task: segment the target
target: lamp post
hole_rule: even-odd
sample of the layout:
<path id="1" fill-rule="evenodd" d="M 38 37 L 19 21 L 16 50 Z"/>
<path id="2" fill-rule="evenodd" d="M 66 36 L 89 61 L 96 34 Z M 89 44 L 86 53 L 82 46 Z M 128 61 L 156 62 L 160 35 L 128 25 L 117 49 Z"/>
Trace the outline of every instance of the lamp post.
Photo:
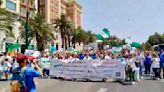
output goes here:
<path id="1" fill-rule="evenodd" d="M 29 0 L 26 2 L 26 10 L 27 8 L 26 14 L 26 18 L 25 31 L 25 40 L 26 46 L 25 44 L 25 49 L 28 49 L 29 43 L 28 39 L 29 35 L 28 36 L 29 29 L 28 25 L 29 15 Z"/>

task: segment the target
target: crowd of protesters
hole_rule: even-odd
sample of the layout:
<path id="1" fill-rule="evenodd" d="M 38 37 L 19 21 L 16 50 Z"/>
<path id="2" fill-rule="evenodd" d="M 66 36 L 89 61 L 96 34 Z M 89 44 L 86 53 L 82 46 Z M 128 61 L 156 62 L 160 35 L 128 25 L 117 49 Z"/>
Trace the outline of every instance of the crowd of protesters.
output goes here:
<path id="1" fill-rule="evenodd" d="M 164 51 L 162 50 L 158 52 L 153 51 L 155 52 L 150 51 L 142 52 L 136 49 L 133 52 L 129 49 L 122 49 L 120 52 L 116 53 L 114 53 L 110 50 L 99 50 L 95 51 L 91 50 L 86 50 L 79 52 L 81 53 L 73 52 L 75 53 L 65 52 L 57 52 L 59 51 L 54 52 L 51 56 L 50 54 L 46 52 L 39 60 L 38 58 L 38 63 L 42 68 L 44 76 L 48 77 L 49 75 L 50 58 L 63 59 L 68 59 L 73 61 L 76 60 L 83 60 L 100 59 L 98 60 L 107 59 L 123 59 L 126 63 L 125 71 L 126 77 L 126 79 L 125 80 L 133 82 L 134 81 L 140 81 L 141 78 L 142 80 L 142 76 L 148 77 L 146 76 L 152 76 L 153 73 L 154 75 L 154 79 L 158 79 L 157 80 L 164 77 Z M 7 55 L 5 52 L 4 54 L 0 54 L 0 77 L 1 79 L 3 75 L 4 76 L 6 80 L 10 79 L 12 75 L 12 70 L 17 67 L 19 66 L 19 65 L 14 57 L 7 56 Z M 31 65 L 28 61 L 27 66 L 30 67 L 31 67 Z M 46 61 L 47 63 L 44 62 Z"/>

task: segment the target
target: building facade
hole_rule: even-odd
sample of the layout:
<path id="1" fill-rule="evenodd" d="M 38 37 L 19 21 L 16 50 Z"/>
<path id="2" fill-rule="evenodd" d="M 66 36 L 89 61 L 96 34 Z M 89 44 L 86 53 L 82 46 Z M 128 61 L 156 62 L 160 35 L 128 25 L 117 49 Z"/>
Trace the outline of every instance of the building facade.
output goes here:
<path id="1" fill-rule="evenodd" d="M 50 23 L 54 21 L 55 19 L 59 18 L 61 14 L 65 14 L 66 16 L 67 9 L 66 11 L 67 5 L 67 1 L 65 0 L 40 0 L 39 9 L 40 7 L 40 13 L 44 18 L 46 22 Z"/>
<path id="2" fill-rule="evenodd" d="M 38 0 L 2 0 L 1 8 L 5 8 L 9 11 L 16 15 L 18 15 L 13 17 L 14 21 L 14 25 L 12 29 L 15 34 L 15 39 L 11 39 L 11 38 L 4 36 L 6 35 L 1 35 L 0 40 L 1 43 L 4 42 L 4 38 L 5 39 L 7 43 L 14 43 L 18 40 L 19 36 L 19 32 L 21 24 L 18 21 L 19 17 L 20 18 L 26 19 L 27 12 L 28 10 L 29 16 L 29 17 L 33 17 L 35 13 L 38 9 L 39 7 L 40 13 L 44 18 L 47 23 L 51 23 L 52 22 L 56 19 L 60 17 L 61 14 L 65 14 L 74 24 L 76 29 L 77 28 L 82 26 L 82 15 L 81 17 L 82 12 L 82 8 L 78 2 L 74 0 L 39 0 L 39 3 Z M 55 41 L 59 49 L 62 47 L 61 41 L 62 42 L 60 33 L 55 33 L 55 35 L 58 40 Z M 1 32 L 0 34 L 2 34 Z M 23 43 L 22 41 L 21 43 Z"/>
<path id="3" fill-rule="evenodd" d="M 73 1 L 68 2 L 67 7 L 67 15 L 74 24 L 75 28 L 82 27 L 82 8 L 80 4 L 73 0 Z"/>
<path id="4" fill-rule="evenodd" d="M 73 0 L 40 0 L 39 9 L 40 7 L 40 13 L 44 18 L 46 22 L 50 23 L 54 21 L 55 20 L 60 17 L 61 14 L 65 14 L 70 20 L 71 21 L 72 21 L 75 26 L 75 28 L 82 27 L 82 8 L 81 6 L 77 1 Z M 62 48 L 62 43 L 61 43 L 62 41 L 60 33 L 55 33 L 55 35 L 57 39 L 55 42 L 56 45 L 57 43 L 57 46 L 59 49 Z"/>
<path id="5" fill-rule="evenodd" d="M 18 19 L 23 18 L 25 19 L 26 17 L 26 13 L 28 9 L 29 13 L 29 17 L 35 16 L 34 15 L 34 13 L 37 9 L 37 0 L 2 0 L 1 7 L 2 8 L 4 8 L 13 14 L 12 18 L 13 16 L 14 25 L 12 26 L 12 30 L 14 34 L 15 38 L 12 38 L 7 36 L 3 33 L 1 31 L 0 35 L 1 33 L 0 40 L 0 51 L 5 52 L 7 47 L 7 46 L 5 45 L 10 44 L 16 43 L 19 39 L 20 28 L 21 26 L 20 21 L 19 23 Z M 23 41 L 22 43 L 24 43 Z"/>
<path id="6" fill-rule="evenodd" d="M 77 1 L 73 0 L 40 0 L 39 9 L 40 7 L 40 14 L 44 17 L 45 21 L 49 23 L 60 17 L 61 14 L 65 14 L 74 24 L 76 29 L 77 28 L 82 26 L 82 8 L 81 6 Z"/>
<path id="7" fill-rule="evenodd" d="M 20 0 L 20 4 L 19 2 L 20 5 L 20 9 L 19 13 L 22 18 L 26 18 L 27 14 L 27 11 L 29 13 L 29 17 L 33 17 L 35 13 L 36 10 L 37 12 L 37 0 Z"/>
<path id="8" fill-rule="evenodd" d="M 2 32 L 0 34 L 1 34 L 0 39 L 0 51 L 5 52 L 6 52 L 6 48 L 7 46 L 5 45 L 10 44 L 11 44 L 16 42 L 19 36 L 19 31 L 20 23 L 18 22 L 19 16 L 18 15 L 20 10 L 19 6 L 20 0 L 2 0 L 1 7 L 2 8 L 4 8 L 10 12 L 11 12 L 13 18 L 14 24 L 12 27 L 12 30 L 15 36 L 15 39 L 7 36 Z"/>

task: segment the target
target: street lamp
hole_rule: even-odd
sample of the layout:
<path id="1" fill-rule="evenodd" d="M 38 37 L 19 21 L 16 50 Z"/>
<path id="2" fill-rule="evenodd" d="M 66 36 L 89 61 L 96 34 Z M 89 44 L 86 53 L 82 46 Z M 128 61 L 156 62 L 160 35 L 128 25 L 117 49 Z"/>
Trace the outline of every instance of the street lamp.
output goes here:
<path id="1" fill-rule="evenodd" d="M 27 8 L 26 14 L 26 18 L 25 31 L 25 45 L 26 43 L 25 49 L 28 49 L 29 44 L 28 39 L 29 34 L 28 36 L 29 29 L 28 25 L 29 13 L 29 0 L 27 0 L 26 5 L 26 10 Z"/>

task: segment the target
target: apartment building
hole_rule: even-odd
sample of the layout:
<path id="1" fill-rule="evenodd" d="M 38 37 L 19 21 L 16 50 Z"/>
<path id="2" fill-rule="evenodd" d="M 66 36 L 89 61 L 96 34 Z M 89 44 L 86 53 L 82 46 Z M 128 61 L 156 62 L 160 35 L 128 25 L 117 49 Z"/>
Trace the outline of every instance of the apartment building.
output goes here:
<path id="1" fill-rule="evenodd" d="M 76 2 L 78 1 L 73 0 L 69 2 L 68 1 L 67 8 L 67 15 L 74 24 L 75 28 L 82 27 L 82 8 L 80 4 L 78 3 Z"/>
<path id="2" fill-rule="evenodd" d="M 12 38 L 7 36 L 3 33 L 0 33 L 1 34 L 0 39 L 0 51 L 5 52 L 6 50 L 7 45 L 6 47 L 6 45 L 14 43 L 18 41 L 19 39 L 19 34 L 21 25 L 19 21 L 17 20 L 21 18 L 25 19 L 26 18 L 27 10 L 29 13 L 29 17 L 35 16 L 34 15 L 34 13 L 37 9 L 37 0 L 2 0 L 1 4 L 1 8 L 4 8 L 13 14 L 13 17 L 12 15 L 14 22 L 14 24 L 12 28 L 13 32 L 14 32 L 15 38 Z M 23 43 L 25 42 L 20 42 Z"/>

